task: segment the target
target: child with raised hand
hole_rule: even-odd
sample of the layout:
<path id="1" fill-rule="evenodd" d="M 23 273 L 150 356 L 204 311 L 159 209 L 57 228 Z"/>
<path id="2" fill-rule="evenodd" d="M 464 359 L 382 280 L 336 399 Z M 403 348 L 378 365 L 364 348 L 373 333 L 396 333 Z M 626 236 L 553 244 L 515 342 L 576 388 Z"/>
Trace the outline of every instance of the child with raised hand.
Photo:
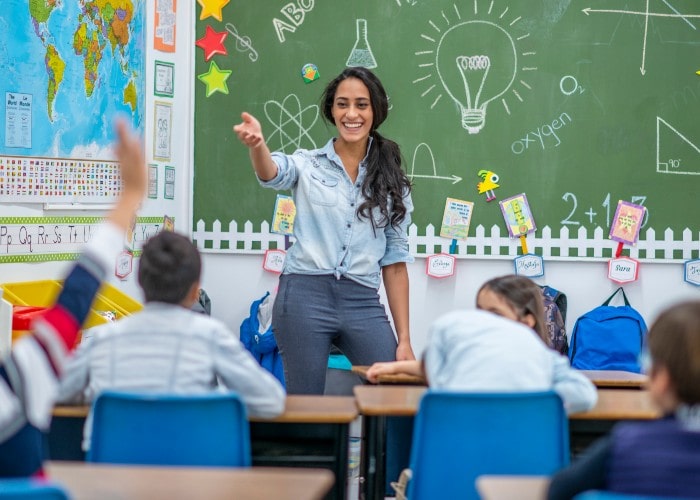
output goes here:
<path id="1" fill-rule="evenodd" d="M 584 411 L 593 407 L 597 400 L 597 390 L 588 378 L 570 367 L 568 359 L 549 347 L 544 327 L 544 310 L 540 288 L 527 277 L 507 275 L 487 281 L 477 293 L 477 311 L 455 311 L 438 318 L 431 327 L 428 346 L 422 361 L 409 361 L 389 363 L 374 363 L 367 372 L 368 381 L 375 382 L 380 374 L 406 373 L 426 377 L 431 388 L 464 392 L 504 392 L 553 390 L 559 394 L 568 413 Z"/>
<path id="2" fill-rule="evenodd" d="M 124 236 L 144 196 L 147 184 L 145 162 L 140 140 L 129 131 L 126 123 L 120 120 L 116 126 L 118 138 L 115 150 L 119 162 L 123 188 L 119 199 L 105 221 L 90 241 L 64 281 L 62 290 L 55 304 L 32 325 L 32 335 L 27 335 L 16 341 L 9 356 L 0 362 L 0 477 L 19 477 L 41 474 L 44 455 L 44 445 L 42 433 L 48 429 L 54 402 L 57 394 L 57 378 L 61 373 L 75 343 L 77 335 L 103 279 L 114 266 L 116 257 L 123 245 Z"/>
<path id="3" fill-rule="evenodd" d="M 664 418 L 646 422 L 623 422 L 616 426 L 609 436 L 594 443 L 581 458 L 555 476 L 550 485 L 548 496 L 549 500 L 568 499 L 585 490 L 605 490 L 620 493 L 670 498 L 700 498 L 700 300 L 677 304 L 664 311 L 650 328 L 647 338 L 647 345 L 650 358 L 649 377 L 649 391 L 654 401 L 665 414 Z"/>

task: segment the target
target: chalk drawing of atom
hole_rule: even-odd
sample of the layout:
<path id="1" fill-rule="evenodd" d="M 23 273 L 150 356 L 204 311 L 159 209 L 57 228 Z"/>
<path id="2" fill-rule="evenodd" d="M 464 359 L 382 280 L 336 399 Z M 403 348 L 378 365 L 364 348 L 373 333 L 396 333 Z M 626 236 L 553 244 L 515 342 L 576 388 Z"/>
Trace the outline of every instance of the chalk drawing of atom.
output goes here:
<path id="1" fill-rule="evenodd" d="M 289 94 L 281 103 L 273 100 L 267 101 L 264 106 L 264 110 L 267 120 L 275 128 L 268 138 L 268 144 L 274 149 L 275 141 L 279 140 L 280 146 L 278 150 L 288 153 L 301 148 L 316 149 L 316 144 L 309 133 L 318 119 L 319 115 L 318 105 L 311 105 L 302 109 L 299 98 L 294 94 Z"/>

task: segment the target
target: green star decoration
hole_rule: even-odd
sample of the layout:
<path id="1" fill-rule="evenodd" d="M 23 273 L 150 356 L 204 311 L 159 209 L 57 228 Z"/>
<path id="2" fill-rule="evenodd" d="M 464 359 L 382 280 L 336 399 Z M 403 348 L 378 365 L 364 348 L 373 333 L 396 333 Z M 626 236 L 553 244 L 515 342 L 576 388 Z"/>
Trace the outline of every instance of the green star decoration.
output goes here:
<path id="1" fill-rule="evenodd" d="M 208 72 L 198 75 L 198 79 L 202 81 L 206 86 L 206 97 L 208 98 L 217 91 L 225 94 L 229 93 L 226 81 L 228 79 L 232 72 L 231 70 L 223 70 L 219 68 L 215 61 L 211 61 Z"/>

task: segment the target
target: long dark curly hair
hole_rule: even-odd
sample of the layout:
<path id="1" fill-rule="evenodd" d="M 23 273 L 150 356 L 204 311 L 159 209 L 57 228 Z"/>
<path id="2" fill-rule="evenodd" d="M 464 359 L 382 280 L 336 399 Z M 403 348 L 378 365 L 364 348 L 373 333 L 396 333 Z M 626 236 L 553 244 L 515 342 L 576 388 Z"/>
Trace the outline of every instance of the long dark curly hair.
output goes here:
<path id="1" fill-rule="evenodd" d="M 388 114 L 388 99 L 385 89 L 376 75 L 365 67 L 348 67 L 327 85 L 321 98 L 321 104 L 325 119 L 335 126 L 332 111 L 333 104 L 338 85 L 347 78 L 357 78 L 365 84 L 369 92 L 373 115 L 370 135 L 374 138 L 367 157 L 367 173 L 362 186 L 362 193 L 365 200 L 358 206 L 357 213 L 358 218 L 368 218 L 374 227 L 384 227 L 388 224 L 394 227 L 403 221 L 406 215 L 406 208 L 402 199 L 411 189 L 411 182 L 401 167 L 402 161 L 400 149 L 397 143 L 382 136 L 376 129 L 384 122 Z M 371 215 L 374 208 L 378 208 L 382 217 L 377 224 Z M 388 202 L 390 198 L 392 208 L 389 214 Z"/>

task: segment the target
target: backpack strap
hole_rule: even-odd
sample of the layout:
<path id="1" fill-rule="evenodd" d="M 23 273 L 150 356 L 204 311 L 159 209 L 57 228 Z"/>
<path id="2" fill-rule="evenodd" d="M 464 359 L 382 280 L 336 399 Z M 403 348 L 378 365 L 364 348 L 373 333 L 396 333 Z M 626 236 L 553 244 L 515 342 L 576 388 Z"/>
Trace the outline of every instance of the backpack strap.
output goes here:
<path id="1" fill-rule="evenodd" d="M 602 305 L 604 306 L 608 306 L 611 301 L 615 296 L 617 293 L 621 291 L 622 293 L 623 298 L 625 306 L 630 306 L 630 302 L 628 300 L 624 291 L 623 287 L 620 287 L 612 293 L 612 295 L 605 300 Z"/>

